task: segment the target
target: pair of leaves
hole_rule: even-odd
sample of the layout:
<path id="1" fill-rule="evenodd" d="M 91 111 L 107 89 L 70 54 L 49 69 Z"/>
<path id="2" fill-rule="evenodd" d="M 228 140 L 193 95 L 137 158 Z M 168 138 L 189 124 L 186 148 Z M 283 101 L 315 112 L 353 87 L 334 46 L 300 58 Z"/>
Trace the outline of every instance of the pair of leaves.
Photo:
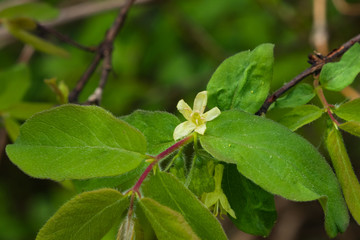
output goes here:
<path id="1" fill-rule="evenodd" d="M 29 31 L 35 30 L 37 26 L 36 20 L 40 21 L 47 20 L 55 18 L 58 14 L 58 10 L 54 9 L 50 5 L 43 3 L 28 3 L 4 9 L 0 13 L 0 21 L 4 26 L 13 36 L 26 43 L 31 45 L 36 49 L 46 53 L 55 55 L 63 57 L 67 57 L 69 56 L 68 52 L 57 46 L 34 35 Z"/>
<path id="2" fill-rule="evenodd" d="M 318 199 L 322 204 L 325 214 L 325 226 L 329 236 L 334 237 L 339 232 L 345 231 L 349 221 L 347 209 L 337 180 L 330 167 L 325 160 L 310 143 L 301 137 L 293 133 L 286 128 L 270 120 L 255 116 L 236 110 L 222 112 L 220 116 L 207 124 L 207 131 L 205 135 L 200 137 L 201 146 L 219 160 L 229 163 L 233 163 L 237 165 L 238 171 L 246 177 L 264 189 L 274 194 L 280 195 L 288 199 L 296 201 L 309 201 Z"/>

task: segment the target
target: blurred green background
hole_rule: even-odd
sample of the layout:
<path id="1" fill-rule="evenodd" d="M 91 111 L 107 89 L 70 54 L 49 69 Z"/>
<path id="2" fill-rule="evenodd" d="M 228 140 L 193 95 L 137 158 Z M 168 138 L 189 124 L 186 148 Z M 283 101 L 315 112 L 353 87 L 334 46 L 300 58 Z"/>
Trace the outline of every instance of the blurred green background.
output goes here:
<path id="1" fill-rule="evenodd" d="M 227 57 L 244 50 L 251 49 L 262 43 L 275 43 L 275 66 L 272 90 L 279 88 L 309 66 L 306 58 L 315 48 L 310 40 L 313 27 L 313 1 L 277 0 L 203 0 L 191 1 L 179 0 L 167 1 L 155 0 L 135 5 L 131 10 L 124 27 L 116 40 L 113 57 L 113 70 L 104 91 L 102 106 L 118 116 L 128 114 L 136 109 L 159 110 L 175 112 L 177 101 L 182 98 L 188 102 L 193 100 L 197 92 L 204 90 L 208 81 L 218 65 Z M 0 167 L 0 240 L 17 240 L 34 239 L 37 232 L 49 217 L 67 200 L 73 196 L 74 192 L 50 181 L 33 179 L 24 174 L 8 160 L 4 152 L 5 143 L 11 143 L 2 127 L 0 143 L 1 150 Z M 57 104 L 55 95 L 45 83 L 43 79 L 56 78 L 63 81 L 72 89 L 91 62 L 93 55 L 60 42 L 50 36 L 50 40 L 70 52 L 70 58 L 61 58 L 36 51 L 28 62 L 30 69 L 31 85 L 23 99 L 30 102 L 44 102 Z M 106 31 L 112 23 L 119 10 L 115 9 L 107 11 L 101 11 L 88 17 L 57 25 L 55 29 L 87 46 L 94 46 L 101 42 Z M 327 1 L 327 20 L 330 49 L 334 49 L 359 33 L 360 15 L 348 16 L 335 7 L 332 1 Z M 320 205 L 315 203 L 286 203 L 282 200 L 278 200 L 279 214 L 279 225 L 285 221 L 281 214 L 282 205 L 296 209 L 303 207 L 310 213 L 305 222 L 298 222 L 304 216 L 294 217 L 294 221 L 299 223 L 293 239 L 328 239 L 323 228 L 323 217 L 319 214 L 312 214 L 320 209 Z M 0 34 L 0 73 L 17 63 L 24 45 L 18 41 L 9 39 L 7 34 Z M 323 129 L 325 122 L 321 119 L 299 131 L 323 152 Z M 358 174 L 360 167 L 359 159 L 360 154 L 359 139 L 344 134 L 350 156 Z M 79 4 L 92 5 L 97 1 L 43 0 L 58 9 L 67 9 Z M 80 101 L 85 101 L 97 86 L 100 75 L 99 67 L 80 96 Z M 359 227 L 353 222 L 348 232 L 345 239 L 360 239 Z M 339 94 L 326 92 L 329 102 L 334 103 L 343 101 L 344 97 Z M 231 238 L 238 239 L 239 234 L 224 220 L 225 228 Z M 4 7 L 25 1 L 4 1 L 0 2 L 0 12 Z M 279 230 L 275 229 L 269 239 L 274 239 Z M 256 239 L 243 233 L 242 239 Z M 359 89 L 359 80 L 353 84 L 354 89 Z M 107 4 L 109 0 L 97 2 Z M 311 82 L 310 78 L 304 81 Z"/>

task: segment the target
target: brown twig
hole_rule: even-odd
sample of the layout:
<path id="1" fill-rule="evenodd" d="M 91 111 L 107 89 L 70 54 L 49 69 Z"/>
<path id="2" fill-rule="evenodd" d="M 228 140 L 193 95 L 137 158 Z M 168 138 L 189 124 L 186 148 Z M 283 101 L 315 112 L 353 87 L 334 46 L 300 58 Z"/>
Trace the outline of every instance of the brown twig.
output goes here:
<path id="1" fill-rule="evenodd" d="M 308 68 L 294 78 L 289 82 L 280 88 L 267 98 L 256 115 L 261 115 L 266 113 L 271 104 L 274 102 L 282 95 L 306 77 L 312 74 L 319 72 L 326 63 L 335 61 L 339 57 L 343 55 L 349 48 L 357 42 L 360 42 L 360 34 L 359 34 L 345 43 L 340 47 L 336 49 L 331 52 L 326 56 L 322 56 L 321 54 L 313 54 L 309 56 L 309 63 L 313 65 Z"/>
<path id="2" fill-rule="evenodd" d="M 135 0 L 128 0 L 125 4 L 121 9 L 117 17 L 114 22 L 113 26 L 108 30 L 103 41 L 99 45 L 97 48 L 96 55 L 93 61 L 82 77 L 78 82 L 76 86 L 69 96 L 69 102 L 75 103 L 79 101 L 78 100 L 79 95 L 86 84 L 96 69 L 101 60 L 104 59 L 102 71 L 100 80 L 98 86 L 94 92 L 89 98 L 87 102 L 89 104 L 100 104 L 101 99 L 103 90 L 106 84 L 108 76 L 112 69 L 111 64 L 111 58 L 113 50 L 113 45 L 115 38 L 121 29 L 123 25 L 126 18 L 128 12 Z"/>

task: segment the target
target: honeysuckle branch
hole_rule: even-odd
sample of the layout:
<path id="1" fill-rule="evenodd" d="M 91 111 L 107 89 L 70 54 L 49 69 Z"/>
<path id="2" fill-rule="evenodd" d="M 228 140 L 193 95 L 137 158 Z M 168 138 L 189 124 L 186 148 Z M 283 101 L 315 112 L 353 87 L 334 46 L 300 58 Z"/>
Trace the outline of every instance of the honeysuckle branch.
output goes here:
<path id="1" fill-rule="evenodd" d="M 329 53 L 328 55 L 324 56 L 320 54 L 311 54 L 308 61 L 312 66 L 308 68 L 294 78 L 289 82 L 284 85 L 284 86 L 280 88 L 267 98 L 259 110 L 255 115 L 261 115 L 266 113 L 271 104 L 275 102 L 278 98 L 305 78 L 310 75 L 318 73 L 326 63 L 335 61 L 335 60 L 343 55 L 351 46 L 360 41 L 360 34 L 343 44 L 343 45 Z"/>
<path id="2" fill-rule="evenodd" d="M 78 82 L 76 86 L 70 94 L 69 97 L 69 102 L 77 103 L 79 95 L 86 84 L 96 69 L 102 59 L 103 59 L 103 66 L 100 80 L 98 86 L 94 92 L 89 98 L 87 103 L 92 104 L 100 104 L 101 99 L 103 90 L 107 81 L 108 76 L 111 70 L 111 58 L 113 50 L 113 45 L 115 38 L 122 28 L 128 12 L 135 0 L 127 0 L 125 4 L 121 9 L 112 26 L 107 32 L 104 39 L 97 48 L 95 57 L 93 61 Z"/>

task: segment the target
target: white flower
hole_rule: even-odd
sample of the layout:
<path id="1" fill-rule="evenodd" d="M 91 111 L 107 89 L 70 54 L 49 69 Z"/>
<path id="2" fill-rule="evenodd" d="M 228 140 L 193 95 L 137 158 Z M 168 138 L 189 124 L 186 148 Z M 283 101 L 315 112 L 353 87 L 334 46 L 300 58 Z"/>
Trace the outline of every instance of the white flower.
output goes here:
<path id="1" fill-rule="evenodd" d="M 205 113 L 204 112 L 207 102 L 207 91 L 203 91 L 198 93 L 194 101 L 193 110 L 183 99 L 178 102 L 177 107 L 180 113 L 184 116 L 187 121 L 180 124 L 175 128 L 173 135 L 174 139 L 176 140 L 188 135 L 189 134 L 194 131 L 202 135 L 203 135 L 206 129 L 206 122 L 214 119 L 221 114 L 220 110 L 216 107 L 212 108 L 212 109 Z"/>

